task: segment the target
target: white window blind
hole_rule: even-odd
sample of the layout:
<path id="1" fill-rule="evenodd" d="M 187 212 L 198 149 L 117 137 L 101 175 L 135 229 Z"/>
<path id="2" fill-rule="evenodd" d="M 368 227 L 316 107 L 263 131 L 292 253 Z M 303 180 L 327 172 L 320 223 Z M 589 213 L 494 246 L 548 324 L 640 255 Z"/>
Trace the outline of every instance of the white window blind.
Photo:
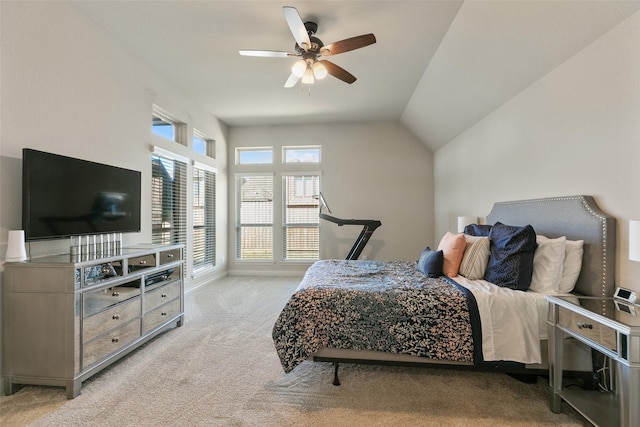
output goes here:
<path id="1" fill-rule="evenodd" d="M 186 245 L 187 208 L 186 203 L 187 197 L 187 166 L 186 162 L 154 153 L 152 157 L 152 242 L 159 244 L 181 244 Z M 185 257 L 188 257 L 188 251 L 185 251 Z"/>
<path id="2" fill-rule="evenodd" d="M 236 258 L 240 260 L 268 260 L 273 259 L 273 174 L 245 174 L 236 176 L 237 223 L 236 230 Z"/>
<path id="3" fill-rule="evenodd" d="M 283 260 L 319 260 L 319 175 L 312 174 L 283 176 L 284 211 L 283 226 Z"/>
<path id="4" fill-rule="evenodd" d="M 215 226 L 216 212 L 215 204 L 216 196 L 216 175 L 214 171 L 199 167 L 195 164 L 193 170 L 193 265 L 194 271 L 205 268 L 215 266 L 216 254 L 216 230 Z"/>

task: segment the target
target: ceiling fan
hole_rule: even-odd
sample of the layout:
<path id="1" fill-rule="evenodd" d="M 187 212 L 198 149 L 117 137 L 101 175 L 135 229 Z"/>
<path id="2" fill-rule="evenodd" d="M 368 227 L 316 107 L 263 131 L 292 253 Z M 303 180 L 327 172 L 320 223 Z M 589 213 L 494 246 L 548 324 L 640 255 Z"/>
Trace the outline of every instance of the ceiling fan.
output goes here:
<path id="1" fill-rule="evenodd" d="M 248 56 L 285 58 L 294 57 L 299 58 L 292 66 L 291 73 L 284 86 L 286 89 L 294 86 L 301 80 L 303 84 L 313 84 L 316 79 L 322 79 L 329 74 L 351 85 L 357 78 L 341 67 L 325 59 L 320 58 L 350 51 L 370 45 L 376 42 L 375 34 L 366 34 L 346 39 L 326 45 L 314 35 L 317 30 L 317 22 L 303 22 L 296 8 L 289 6 L 283 6 L 285 19 L 293 35 L 296 42 L 293 52 L 261 50 L 239 50 L 240 55 Z"/>

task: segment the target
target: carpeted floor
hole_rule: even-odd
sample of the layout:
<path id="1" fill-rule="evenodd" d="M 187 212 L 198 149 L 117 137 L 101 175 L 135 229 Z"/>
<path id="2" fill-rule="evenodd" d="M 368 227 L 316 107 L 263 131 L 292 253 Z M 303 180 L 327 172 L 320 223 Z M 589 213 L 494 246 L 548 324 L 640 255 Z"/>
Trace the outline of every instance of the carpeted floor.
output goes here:
<path id="1" fill-rule="evenodd" d="M 186 325 L 170 330 L 83 383 L 82 394 L 74 400 L 67 400 L 63 388 L 27 386 L 12 396 L 0 396 L 0 426 L 347 426 L 578 426 L 587 425 L 579 415 L 564 406 L 562 415 L 551 413 L 548 403 L 549 387 L 542 378 L 535 384 L 523 384 L 503 374 L 414 368 L 340 365 L 341 387 L 331 385 L 333 370 L 331 364 L 306 362 L 289 374 L 284 374 L 276 355 L 270 335 L 276 317 L 299 282 L 299 278 L 260 278 L 232 277 L 190 291 L 186 298 Z"/>

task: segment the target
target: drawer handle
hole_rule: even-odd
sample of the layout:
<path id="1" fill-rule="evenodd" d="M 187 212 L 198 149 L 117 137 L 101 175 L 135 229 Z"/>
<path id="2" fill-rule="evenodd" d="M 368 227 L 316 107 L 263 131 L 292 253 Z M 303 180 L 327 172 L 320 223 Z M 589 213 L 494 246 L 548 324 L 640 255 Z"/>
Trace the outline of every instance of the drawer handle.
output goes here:
<path id="1" fill-rule="evenodd" d="M 167 296 L 167 294 L 161 294 L 161 298 L 166 298 Z"/>
<path id="2" fill-rule="evenodd" d="M 581 322 L 577 322 L 577 325 L 578 329 L 593 329 L 593 325 L 591 323 Z"/>
<path id="3" fill-rule="evenodd" d="M 145 260 L 140 260 L 139 264 L 143 265 L 147 263 L 147 261 Z"/>
<path id="4" fill-rule="evenodd" d="M 174 254 L 168 254 L 167 257 L 169 258 L 173 258 L 174 256 Z"/>
<path id="5" fill-rule="evenodd" d="M 112 318 L 114 320 L 119 320 L 120 316 L 117 314 L 115 315 L 113 315 Z"/>
<path id="6" fill-rule="evenodd" d="M 119 339 L 120 338 L 115 337 L 110 340 L 114 343 L 118 343 Z"/>
<path id="7" fill-rule="evenodd" d="M 161 316 L 165 316 L 168 314 L 166 312 L 162 312 L 161 315 Z"/>
<path id="8" fill-rule="evenodd" d="M 115 290 L 112 294 L 112 296 L 117 297 L 121 294 L 120 293 L 116 291 Z"/>

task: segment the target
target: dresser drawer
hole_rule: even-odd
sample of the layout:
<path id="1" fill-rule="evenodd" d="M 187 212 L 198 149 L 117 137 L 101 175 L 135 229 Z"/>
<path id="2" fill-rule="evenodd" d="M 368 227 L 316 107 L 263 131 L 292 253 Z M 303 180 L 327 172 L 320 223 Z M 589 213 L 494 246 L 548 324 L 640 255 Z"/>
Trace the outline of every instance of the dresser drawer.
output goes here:
<path id="1" fill-rule="evenodd" d="M 132 272 L 142 269 L 148 268 L 152 268 L 156 266 L 156 254 L 149 254 L 143 256 L 137 257 L 133 257 L 128 259 L 129 271 Z"/>
<path id="2" fill-rule="evenodd" d="M 145 293 L 145 312 L 149 312 L 159 306 L 179 297 L 181 293 L 181 282 L 177 281 L 178 282 L 171 283 L 162 287 Z"/>
<path id="3" fill-rule="evenodd" d="M 141 316 L 141 297 L 138 296 L 130 300 L 112 307 L 106 310 L 84 319 L 83 324 L 83 340 L 86 342 L 107 331 L 121 326 Z"/>
<path id="4" fill-rule="evenodd" d="M 180 299 L 176 299 L 168 303 L 158 307 L 146 313 L 143 320 L 144 328 L 144 333 L 149 331 L 158 326 L 177 314 L 181 312 L 181 303 Z"/>
<path id="5" fill-rule="evenodd" d="M 179 248 L 174 249 L 160 252 L 159 264 L 161 265 L 169 263 L 180 260 L 181 258 L 181 251 L 182 250 Z"/>
<path id="6" fill-rule="evenodd" d="M 85 292 L 83 295 L 83 317 L 88 317 L 114 305 L 136 297 L 140 296 L 140 281 L 136 279 L 136 281 L 118 286 L 93 291 Z"/>
<path id="7" fill-rule="evenodd" d="M 563 327 L 572 331 L 576 334 L 589 339 L 597 343 L 606 348 L 617 351 L 616 338 L 616 331 L 589 318 L 569 310 L 563 307 L 558 307 L 558 324 Z"/>
<path id="8" fill-rule="evenodd" d="M 84 369 L 101 360 L 105 357 L 119 350 L 129 343 L 140 337 L 140 319 L 138 318 L 118 328 L 101 335 L 85 344 L 83 350 L 83 367 Z"/>

